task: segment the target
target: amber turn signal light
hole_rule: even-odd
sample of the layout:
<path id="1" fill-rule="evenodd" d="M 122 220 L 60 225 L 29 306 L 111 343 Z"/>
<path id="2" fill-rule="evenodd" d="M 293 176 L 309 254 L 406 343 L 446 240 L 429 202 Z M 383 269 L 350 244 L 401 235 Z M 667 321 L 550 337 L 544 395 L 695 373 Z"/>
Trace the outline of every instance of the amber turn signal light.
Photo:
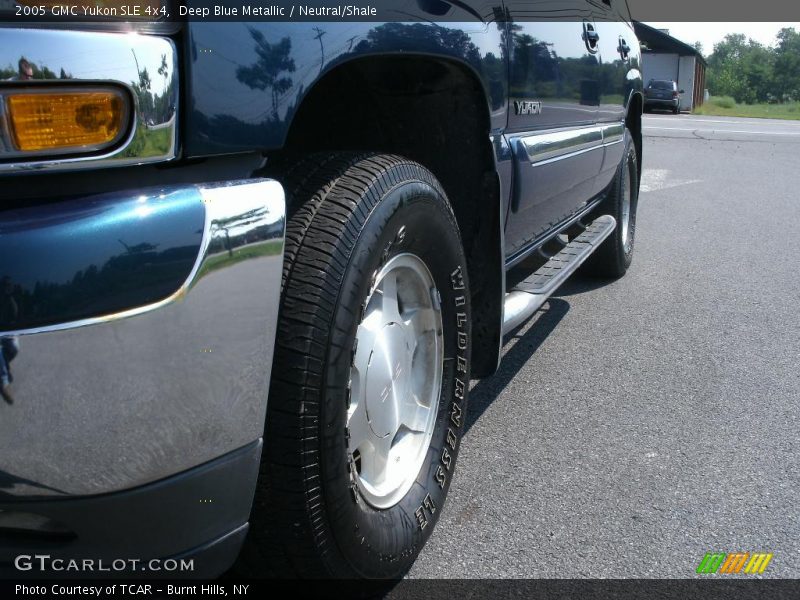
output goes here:
<path id="1" fill-rule="evenodd" d="M 5 96 L 12 140 L 17 150 L 24 152 L 54 151 L 59 152 L 89 152 L 112 146 L 119 141 L 128 129 L 128 100 L 121 91 L 114 89 L 83 89 L 37 91 L 27 90 L 13 91 Z"/>

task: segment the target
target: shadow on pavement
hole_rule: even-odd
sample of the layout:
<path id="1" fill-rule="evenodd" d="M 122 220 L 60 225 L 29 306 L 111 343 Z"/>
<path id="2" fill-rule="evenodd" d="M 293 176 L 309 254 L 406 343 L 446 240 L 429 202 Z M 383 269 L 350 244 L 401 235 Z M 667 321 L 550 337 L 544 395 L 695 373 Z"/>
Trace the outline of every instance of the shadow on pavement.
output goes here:
<path id="1" fill-rule="evenodd" d="M 9 492 L 16 486 L 19 485 L 27 486 L 34 489 L 51 491 L 60 494 L 67 495 L 63 490 L 33 481 L 32 480 L 16 476 L 6 471 L 0 471 L 0 500 L 14 500 L 19 498 L 18 496 Z M 26 493 L 26 499 L 34 497 L 34 494 Z"/>
<path id="2" fill-rule="evenodd" d="M 593 291 L 600 288 L 605 287 L 615 282 L 613 279 L 585 276 L 572 276 L 565 282 L 554 292 L 553 297 L 556 298 L 567 297 L 578 294 Z"/>
<path id="3" fill-rule="evenodd" d="M 519 369 L 529 360 L 569 311 L 570 305 L 566 300 L 551 297 L 544 306 L 525 324 L 504 338 L 504 349 L 507 349 L 497 372 L 492 376 L 481 380 L 471 389 L 465 425 L 465 433 L 469 431 L 486 410 L 518 373 Z"/>

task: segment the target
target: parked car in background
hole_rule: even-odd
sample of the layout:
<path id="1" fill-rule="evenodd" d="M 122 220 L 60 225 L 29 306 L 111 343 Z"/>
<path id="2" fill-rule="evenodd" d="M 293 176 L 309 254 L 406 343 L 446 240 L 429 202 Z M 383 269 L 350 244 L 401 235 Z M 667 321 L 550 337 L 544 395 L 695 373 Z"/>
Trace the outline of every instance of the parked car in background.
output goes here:
<path id="1" fill-rule="evenodd" d="M 677 83 L 672 80 L 661 80 L 651 79 L 644 91 L 644 105 L 645 111 L 654 108 L 670 109 L 674 114 L 678 114 L 680 110 L 680 94 L 684 94 L 684 90 L 678 90 Z"/>

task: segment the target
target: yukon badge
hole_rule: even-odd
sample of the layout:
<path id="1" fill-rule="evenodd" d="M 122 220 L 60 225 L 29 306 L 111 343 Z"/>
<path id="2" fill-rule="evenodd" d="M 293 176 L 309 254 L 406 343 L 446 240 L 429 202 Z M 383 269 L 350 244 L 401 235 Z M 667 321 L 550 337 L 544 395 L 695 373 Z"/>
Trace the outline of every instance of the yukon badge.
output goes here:
<path id="1" fill-rule="evenodd" d="M 537 115 L 542 113 L 542 105 L 540 101 L 520 100 L 514 101 L 515 111 L 516 115 Z"/>

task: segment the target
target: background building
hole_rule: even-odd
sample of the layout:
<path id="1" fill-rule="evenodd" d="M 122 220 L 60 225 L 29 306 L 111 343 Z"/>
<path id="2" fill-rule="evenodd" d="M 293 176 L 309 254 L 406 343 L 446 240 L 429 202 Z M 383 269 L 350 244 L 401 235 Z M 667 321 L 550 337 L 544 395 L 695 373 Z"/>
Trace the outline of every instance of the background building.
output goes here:
<path id="1" fill-rule="evenodd" d="M 643 81 L 646 86 L 650 79 L 670 79 L 676 81 L 679 89 L 685 90 L 681 97 L 681 110 L 691 111 L 694 107 L 702 105 L 704 98 L 706 62 L 701 53 L 693 47 L 672 37 L 663 31 L 639 22 L 634 22 L 634 28 L 642 48 Z"/>

